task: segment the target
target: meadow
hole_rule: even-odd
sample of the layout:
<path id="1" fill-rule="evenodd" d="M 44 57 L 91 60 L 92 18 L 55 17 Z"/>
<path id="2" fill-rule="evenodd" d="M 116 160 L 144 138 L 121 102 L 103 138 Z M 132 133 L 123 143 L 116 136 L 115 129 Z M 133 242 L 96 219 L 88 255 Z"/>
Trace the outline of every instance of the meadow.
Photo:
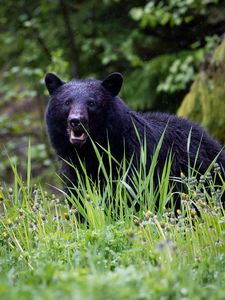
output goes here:
<path id="1" fill-rule="evenodd" d="M 75 189 L 78 197 L 68 196 L 58 187 L 55 193 L 46 191 L 47 185 L 38 185 L 32 177 L 31 147 L 28 146 L 27 177 L 22 179 L 17 167 L 11 160 L 11 167 L 14 178 L 14 185 L 1 184 L 0 192 L 0 299 L 107 299 L 140 299 L 225 299 L 225 246 L 224 242 L 225 228 L 224 210 L 220 202 L 222 193 L 225 189 L 225 183 L 220 187 L 215 184 L 214 177 L 220 175 L 221 169 L 214 163 L 211 172 L 199 178 L 190 170 L 189 174 L 183 174 L 175 180 L 183 182 L 184 190 L 180 193 L 182 209 L 174 212 L 173 199 L 178 192 L 171 191 L 169 173 L 171 160 L 169 156 L 163 172 L 159 189 L 153 190 L 153 174 L 157 159 L 157 150 L 153 159 L 152 166 L 147 174 L 145 170 L 145 153 L 142 151 L 140 170 L 135 170 L 132 177 L 133 185 L 127 184 L 126 177 L 130 166 L 124 162 L 116 180 L 106 173 L 103 165 L 99 164 L 101 171 L 105 174 L 106 184 L 103 190 L 84 173 Z M 159 199 L 159 210 L 155 210 L 155 199 Z M 86 220 L 79 223 L 78 213 Z M 137 203 L 141 206 L 138 212 L 134 208 Z M 100 162 L 102 157 L 96 152 Z M 108 152 L 110 163 L 112 158 Z M 168 209 L 166 203 L 170 203 Z"/>

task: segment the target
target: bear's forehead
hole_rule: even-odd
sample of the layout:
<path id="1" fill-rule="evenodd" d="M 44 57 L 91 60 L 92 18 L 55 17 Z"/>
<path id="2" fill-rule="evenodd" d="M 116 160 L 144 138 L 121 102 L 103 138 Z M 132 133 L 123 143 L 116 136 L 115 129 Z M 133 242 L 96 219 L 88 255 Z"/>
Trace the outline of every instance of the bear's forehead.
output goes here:
<path id="1" fill-rule="evenodd" d="M 85 96 L 97 94 L 101 93 L 101 82 L 96 80 L 89 80 L 81 81 L 76 80 L 66 83 L 61 87 L 59 92 L 61 97 L 65 98 L 78 95 L 81 96 Z"/>

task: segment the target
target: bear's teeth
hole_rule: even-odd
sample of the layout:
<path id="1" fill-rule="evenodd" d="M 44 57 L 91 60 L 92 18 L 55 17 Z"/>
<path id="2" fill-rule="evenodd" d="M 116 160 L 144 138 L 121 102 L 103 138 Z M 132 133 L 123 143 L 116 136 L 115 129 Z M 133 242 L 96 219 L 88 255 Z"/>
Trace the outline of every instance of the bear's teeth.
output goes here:
<path id="1" fill-rule="evenodd" d="M 71 129 L 70 136 L 72 139 L 75 139 L 76 137 L 73 131 Z"/>
<path id="2" fill-rule="evenodd" d="M 85 134 L 83 133 L 80 135 L 79 136 L 74 133 L 75 132 L 71 130 L 70 135 L 71 139 L 83 140 L 85 138 Z"/>

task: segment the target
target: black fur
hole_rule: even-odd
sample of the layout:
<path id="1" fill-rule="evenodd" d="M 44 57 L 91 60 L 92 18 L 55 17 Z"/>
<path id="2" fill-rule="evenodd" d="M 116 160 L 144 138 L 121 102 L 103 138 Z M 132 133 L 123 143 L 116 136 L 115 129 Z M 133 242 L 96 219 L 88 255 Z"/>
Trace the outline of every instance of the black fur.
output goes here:
<path id="1" fill-rule="evenodd" d="M 62 162 L 62 171 L 68 179 L 76 185 L 76 177 L 75 173 L 64 160 L 71 161 L 79 170 L 80 166 L 78 157 L 85 162 L 87 173 L 95 180 L 97 177 L 99 164 L 90 140 L 88 137 L 82 143 L 75 141 L 75 144 L 71 144 L 68 133 L 74 125 L 76 130 L 82 132 L 81 124 L 75 125 L 73 121 L 78 119 L 82 125 L 87 130 L 93 141 L 106 148 L 109 141 L 112 155 L 120 162 L 123 158 L 124 152 L 128 161 L 134 155 L 133 163 L 138 169 L 140 150 L 140 146 L 135 129 L 136 127 L 142 141 L 146 136 L 147 146 L 147 163 L 146 168 L 149 169 L 152 156 L 161 136 L 165 130 L 163 142 L 159 155 L 157 169 L 159 173 L 162 171 L 166 157 L 171 149 L 173 154 L 173 162 L 171 172 L 171 176 L 180 176 L 181 171 L 187 175 L 188 169 L 188 155 L 193 168 L 197 154 L 197 161 L 195 167 L 203 175 L 216 156 L 219 155 L 217 161 L 220 164 L 223 174 L 225 169 L 225 155 L 220 144 L 216 141 L 205 131 L 193 122 L 178 117 L 173 115 L 158 113 L 140 113 L 130 110 L 126 104 L 116 95 L 119 93 L 122 83 L 122 76 L 118 73 L 112 73 L 104 81 L 92 80 L 75 80 L 65 83 L 53 74 L 46 74 L 46 85 L 51 96 L 46 112 L 46 122 L 51 143 L 58 156 Z M 187 142 L 191 129 L 191 135 L 190 152 L 187 154 Z"/>

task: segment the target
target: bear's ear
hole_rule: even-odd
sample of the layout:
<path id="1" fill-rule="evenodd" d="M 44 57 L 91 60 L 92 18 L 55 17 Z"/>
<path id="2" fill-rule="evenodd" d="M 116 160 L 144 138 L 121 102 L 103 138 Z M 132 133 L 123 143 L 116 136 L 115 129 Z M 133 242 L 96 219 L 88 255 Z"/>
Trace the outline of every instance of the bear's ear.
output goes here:
<path id="1" fill-rule="evenodd" d="M 123 79 L 122 74 L 116 72 L 109 75 L 109 76 L 102 81 L 102 86 L 114 96 L 116 96 L 119 92 L 121 88 L 123 81 Z"/>
<path id="2" fill-rule="evenodd" d="M 45 83 L 50 95 L 52 95 L 53 92 L 59 87 L 65 83 L 58 77 L 55 74 L 51 73 L 47 73 L 45 77 Z"/>

